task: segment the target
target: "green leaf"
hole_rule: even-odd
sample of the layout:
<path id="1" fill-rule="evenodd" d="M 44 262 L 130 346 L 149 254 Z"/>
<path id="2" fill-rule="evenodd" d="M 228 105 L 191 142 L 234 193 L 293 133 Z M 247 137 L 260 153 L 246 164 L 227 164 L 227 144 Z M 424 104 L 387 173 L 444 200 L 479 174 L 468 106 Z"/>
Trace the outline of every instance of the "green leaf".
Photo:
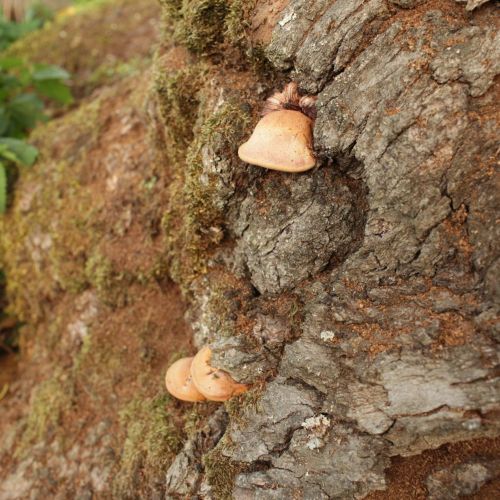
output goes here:
<path id="1" fill-rule="evenodd" d="M 43 102 L 34 94 L 20 94 L 11 100 L 6 106 L 11 118 L 16 133 L 20 132 L 25 133 L 30 129 L 33 128 L 38 120 L 42 119 L 43 115 Z M 8 135 L 15 135 L 15 133 L 11 133 L 9 129 Z"/>
<path id="2" fill-rule="evenodd" d="M 10 119 L 8 114 L 4 106 L 0 104 L 0 136 L 4 135 L 4 134 L 8 128 Z"/>
<path id="3" fill-rule="evenodd" d="M 32 74 L 32 78 L 36 81 L 51 80 L 66 80 L 70 78 L 69 73 L 60 67 L 52 65 L 37 65 L 34 70 Z"/>
<path id="4" fill-rule="evenodd" d="M 22 67 L 26 64 L 22 59 L 18 58 L 11 57 L 8 57 L 0 59 L 0 68 L 4 70 L 8 70 L 10 69 Z"/>
<path id="5" fill-rule="evenodd" d="M 34 84 L 37 91 L 44 96 L 63 104 L 70 104 L 73 100 L 71 92 L 68 86 L 64 83 L 58 80 L 50 80 L 46 79 L 48 80 L 35 81 Z"/>
<path id="6" fill-rule="evenodd" d="M 3 146 L 7 148 L 16 158 L 17 162 L 25 166 L 32 166 L 36 160 L 38 154 L 38 150 L 24 141 L 16 139 L 3 137 L 5 138 L 0 138 L 0 148 Z"/>
<path id="7" fill-rule="evenodd" d="M 4 145 L 0 145 L 0 157 L 4 158 L 6 160 L 10 161 L 14 163 L 18 163 L 19 161 L 17 157 L 8 147 Z"/>
<path id="8" fill-rule="evenodd" d="M 7 205 L 7 177 L 5 167 L 1 162 L 0 165 L 0 213 L 5 213 Z"/>

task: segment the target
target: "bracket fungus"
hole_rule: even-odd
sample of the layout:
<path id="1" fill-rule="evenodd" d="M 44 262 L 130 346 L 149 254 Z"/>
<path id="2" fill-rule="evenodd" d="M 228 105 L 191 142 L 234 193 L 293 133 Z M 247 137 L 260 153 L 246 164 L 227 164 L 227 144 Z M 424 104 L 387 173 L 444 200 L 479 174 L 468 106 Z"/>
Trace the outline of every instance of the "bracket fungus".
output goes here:
<path id="1" fill-rule="evenodd" d="M 193 357 L 179 359 L 168 368 L 165 379 L 166 387 L 169 393 L 178 399 L 185 401 L 192 402 L 205 401 L 206 399 L 204 395 L 200 392 L 198 390 L 193 383 L 191 372 L 191 368 Z"/>
<path id="2" fill-rule="evenodd" d="M 316 97 L 312 96 L 300 96 L 296 82 L 292 82 L 286 85 L 283 92 L 277 92 L 267 99 L 263 111 L 263 116 L 256 126 L 249 140 L 240 146 L 238 153 L 240 159 L 251 164 L 270 169 L 293 173 L 304 172 L 314 167 L 316 162 L 313 152 L 313 143 L 312 126 L 316 111 L 315 107 Z"/>
<path id="3" fill-rule="evenodd" d="M 200 350 L 193 360 L 191 367 L 191 374 L 193 382 L 199 392 L 203 394 L 208 400 L 221 402 L 229 399 L 234 396 L 241 394 L 247 391 L 248 387 L 233 380 L 229 374 L 222 370 L 212 367 L 210 363 L 212 352 L 210 348 L 206 346 Z"/>

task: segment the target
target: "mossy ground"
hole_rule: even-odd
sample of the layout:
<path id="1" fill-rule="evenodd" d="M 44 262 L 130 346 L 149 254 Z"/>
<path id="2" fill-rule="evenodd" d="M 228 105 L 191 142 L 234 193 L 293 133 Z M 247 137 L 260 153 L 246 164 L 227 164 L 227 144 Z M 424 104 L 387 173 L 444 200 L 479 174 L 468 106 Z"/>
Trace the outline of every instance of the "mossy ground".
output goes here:
<path id="1" fill-rule="evenodd" d="M 160 266 L 165 240 L 157 231 L 167 198 L 168 174 L 164 165 L 157 164 L 149 142 L 144 111 L 148 94 L 145 76 L 129 78 L 101 93 L 98 98 L 35 131 L 32 138 L 40 150 L 40 160 L 34 168 L 22 172 L 9 213 L 0 221 L 2 236 L 0 255 L 6 271 L 9 311 L 25 324 L 22 331 L 20 373 L 24 374 L 1 404 L 14 407 L 13 390 L 25 395 L 25 417 L 9 455 L 0 455 L 5 465 L 13 455 L 21 459 L 29 454 L 32 446 L 57 440 L 66 451 L 77 444 L 79 437 L 104 419 L 112 422 L 115 478 L 112 487 L 125 496 L 141 490 L 145 496 L 151 494 L 149 482 L 160 475 L 173 457 L 183 435 L 182 405 L 168 398 L 163 388 L 164 370 L 172 355 L 190 352 L 188 331 L 183 319 L 184 308 L 181 296 Z M 30 384 L 34 386 L 32 400 L 27 400 Z M 73 480 L 77 486 L 85 478 L 76 476 Z"/>
<path id="2" fill-rule="evenodd" d="M 120 75 L 119 82 L 101 88 L 100 93 L 64 116 L 36 129 L 30 139 L 40 149 L 40 159 L 33 169 L 22 171 L 8 214 L 0 219 L 0 260 L 7 276 L 8 311 L 24 324 L 21 337 L 20 379 L 13 381 L 2 403 L 5 417 L 0 426 L 16 436 L 0 453 L 3 475 L 11 471 L 16 459 L 23 460 L 35 449 L 42 450 L 43 461 L 51 459 L 51 442 L 59 442 L 62 457 L 103 470 L 111 464 L 115 476 L 109 488 L 126 498 L 140 493 L 147 497 L 159 486 L 155 482 L 172 459 L 183 435 L 183 405 L 168 398 L 163 387 L 164 369 L 173 355 L 190 353 L 189 332 L 183 320 L 184 306 L 179 292 L 167 276 L 163 260 L 164 239 L 160 232 L 160 220 L 168 201 L 169 165 L 159 162 L 147 128 L 147 108 L 150 74 Z M 69 25 L 78 30 L 99 18 L 105 23 L 123 7 L 132 25 L 121 25 L 129 37 L 148 13 L 138 11 L 155 2 L 118 2 L 118 8 L 103 3 L 100 18 L 88 11 Z M 83 473 L 64 478 L 62 469 L 52 471 L 51 484 L 34 470 L 28 470 L 26 480 L 50 496 L 51 491 L 78 491 L 89 478 Z M 92 430 L 102 422 L 110 422 L 110 455 L 86 459 L 70 451 L 79 450 Z M 89 64 L 81 75 L 83 88 L 89 83 L 85 76 L 95 71 L 91 61 L 80 55 Z M 35 59 L 38 45 L 17 46 L 18 51 L 33 49 Z M 65 59 L 53 53 L 53 61 L 64 65 Z M 40 40 L 52 36 L 48 30 L 38 34 Z M 149 30 L 149 51 L 154 41 Z"/>
<path id="3" fill-rule="evenodd" d="M 57 370 L 49 379 L 39 384 L 34 393 L 31 403 L 30 412 L 26 420 L 25 425 L 26 426 L 16 450 L 16 456 L 22 456 L 27 452 L 32 444 L 40 441 L 45 437 L 47 433 L 52 432 L 61 424 L 60 420 L 63 413 L 68 411 L 72 403 L 72 384 L 61 370 Z"/>
<path id="4" fill-rule="evenodd" d="M 113 490 L 116 497 L 121 498 L 141 489 L 135 470 L 140 470 L 161 472 L 167 469 L 173 457 L 179 450 L 182 444 L 182 429 L 177 428 L 171 414 L 167 409 L 171 402 L 170 397 L 162 391 L 152 398 L 144 398 L 139 395 L 128 404 L 120 411 L 119 420 L 121 427 L 126 430 L 126 437 L 124 442 L 119 471 L 118 475 L 113 484 Z"/>

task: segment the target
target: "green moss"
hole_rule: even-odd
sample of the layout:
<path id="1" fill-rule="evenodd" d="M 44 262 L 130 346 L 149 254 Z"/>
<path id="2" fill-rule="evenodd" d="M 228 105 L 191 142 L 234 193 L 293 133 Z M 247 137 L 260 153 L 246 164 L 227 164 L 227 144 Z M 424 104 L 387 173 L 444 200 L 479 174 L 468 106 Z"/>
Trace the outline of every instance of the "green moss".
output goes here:
<path id="1" fill-rule="evenodd" d="M 8 275 L 7 292 L 10 310 L 22 320 L 34 323 L 38 317 L 40 297 L 52 297 L 62 290 L 79 292 L 87 285 L 84 271 L 86 246 L 92 243 L 93 236 L 88 221 L 94 211 L 89 210 L 91 193 L 79 184 L 79 172 L 85 168 L 85 154 L 94 147 L 100 131 L 98 117 L 101 104 L 97 101 L 68 114 L 62 118 L 36 128 L 30 139 L 40 150 L 39 162 L 31 169 L 23 171 L 15 190 L 16 196 L 26 201 L 14 205 L 5 216 L 0 217 L 0 258 Z M 64 213 L 65 217 L 55 217 L 59 213 Z M 85 229 L 75 232 L 75 227 Z"/>
<path id="2" fill-rule="evenodd" d="M 96 67 L 86 79 L 85 85 L 87 94 L 91 92 L 95 89 L 107 85 L 111 85 L 117 81 L 130 76 L 137 74 L 141 71 L 146 71 L 150 65 L 150 60 L 143 58 L 137 57 L 127 61 L 114 60 L 106 62 Z"/>
<path id="3" fill-rule="evenodd" d="M 204 121 L 187 150 L 184 162 L 180 162 L 181 168 L 177 180 L 172 184 L 170 206 L 163 219 L 162 224 L 167 236 L 167 245 L 170 263 L 170 276 L 185 288 L 199 275 L 205 271 L 211 248 L 220 241 L 223 232 L 217 228 L 223 220 L 220 204 L 216 200 L 219 180 L 217 176 L 208 176 L 205 182 L 201 180 L 203 169 L 202 156 L 204 148 L 210 148 L 217 155 L 229 161 L 235 160 L 237 152 L 236 147 L 244 134 L 250 119 L 249 112 L 236 102 L 228 102 Z"/>
<path id="4" fill-rule="evenodd" d="M 235 477 L 245 469 L 243 465 L 232 461 L 226 456 L 222 452 L 226 445 L 226 438 L 223 438 L 214 449 L 204 455 L 203 462 L 205 469 L 205 475 L 208 482 L 212 487 L 214 497 L 218 500 L 233 500 L 232 492 L 234 487 Z"/>
<path id="5" fill-rule="evenodd" d="M 163 13 L 166 18 L 175 21 L 181 20 L 182 16 L 181 12 L 183 0 L 159 0 Z"/>
<path id="6" fill-rule="evenodd" d="M 92 286 L 94 286 L 100 295 L 105 295 L 109 289 L 113 286 L 115 274 L 111 261 L 97 252 L 95 254 L 91 255 L 87 261 L 85 268 L 85 272 L 88 280 Z"/>
<path id="7" fill-rule="evenodd" d="M 127 302 L 128 298 L 127 289 L 134 281 L 134 277 L 129 273 L 115 271 L 112 261 L 98 252 L 94 252 L 87 260 L 85 267 L 85 274 L 90 285 L 94 287 L 102 301 L 108 305 L 118 307 L 124 306 Z"/>
<path id="8" fill-rule="evenodd" d="M 232 0 L 230 3 L 230 8 L 226 17 L 225 38 L 226 44 L 234 47 L 238 50 L 240 59 L 239 63 L 250 67 L 254 73 L 259 75 L 262 79 L 268 83 L 276 79 L 277 75 L 265 53 L 265 49 L 261 44 L 253 42 L 251 38 L 251 20 L 256 4 L 256 0 Z"/>
<path id="9" fill-rule="evenodd" d="M 201 404 L 192 405 L 192 410 L 184 415 L 184 431 L 188 438 L 195 436 L 200 430 L 200 426 L 206 421 L 206 416 L 201 410 L 202 406 Z"/>
<path id="10" fill-rule="evenodd" d="M 161 116 L 166 127 L 167 138 L 166 155 L 174 163 L 183 159 L 187 147 L 193 139 L 200 97 L 199 93 L 206 80 L 207 66 L 200 64 L 193 65 L 173 73 L 166 72 L 157 63 L 155 74 L 155 90 L 158 95 Z"/>
<path id="11" fill-rule="evenodd" d="M 223 41 L 225 22 L 225 17 L 228 11 L 228 6 L 226 0 L 184 0 L 182 4 L 181 15 L 182 13 L 183 23 L 179 23 L 179 28 L 176 33 L 179 39 L 191 50 L 198 53 L 202 53 L 207 51 Z"/>
<path id="12" fill-rule="evenodd" d="M 236 476 L 247 469 L 249 465 L 233 461 L 229 458 L 231 449 L 233 445 L 227 433 L 212 450 L 203 456 L 203 462 L 205 469 L 205 474 L 209 484 L 212 486 L 214 495 L 218 500 L 231 500 L 233 497 L 232 493 Z M 225 406 L 231 421 L 242 422 L 244 409 L 251 408 L 253 412 L 258 411 L 258 403 L 261 397 L 263 390 L 263 386 L 257 386 L 251 390 L 226 402 Z"/>
<path id="13" fill-rule="evenodd" d="M 180 43 L 196 54 L 212 55 L 223 54 L 227 57 L 229 48 L 233 47 L 239 50 L 236 54 L 236 59 L 241 56 L 247 61 L 253 61 L 256 48 L 250 38 L 251 19 L 257 0 L 161 0 L 166 27 L 164 37 L 168 39 L 172 36 Z M 234 53 L 230 56 L 234 60 Z"/>
<path id="14" fill-rule="evenodd" d="M 164 472 L 180 448 L 182 440 L 179 430 L 174 426 L 168 407 L 170 400 L 169 396 L 162 394 L 148 400 L 137 398 L 131 401 L 119 414 L 120 424 L 127 433 L 124 443 L 120 466 L 120 471 L 113 483 L 114 494 L 121 498 L 135 492 L 134 478 L 138 471 L 146 472 L 151 477 L 157 477 Z"/>
<path id="15" fill-rule="evenodd" d="M 190 147 L 187 153 L 186 159 L 188 171 L 187 175 L 186 192 L 189 196 L 191 217 L 201 225 L 205 227 L 214 222 L 214 211 L 218 211 L 212 205 L 215 177 L 209 178 L 207 182 L 202 184 L 199 179 L 203 169 L 202 160 L 203 149 L 207 147 L 215 152 L 215 156 L 220 156 L 227 160 L 236 160 L 237 152 L 236 146 L 243 138 L 250 120 L 249 111 L 240 103 L 229 101 L 205 120 L 195 140 Z"/>
<path id="16" fill-rule="evenodd" d="M 70 408 L 72 399 L 72 385 L 67 378 L 61 372 L 57 372 L 49 379 L 39 385 L 35 393 L 30 407 L 30 411 L 26 423 L 26 427 L 22 435 L 21 441 L 16 449 L 16 455 L 21 456 L 25 453 L 29 446 L 43 439 L 50 430 L 58 424 L 62 413 Z"/>
<path id="17" fill-rule="evenodd" d="M 225 37 L 228 42 L 234 46 L 247 49 L 250 45 L 248 31 L 251 26 L 251 17 L 256 4 L 256 0 L 231 0 L 229 3 L 229 7 L 228 12 L 225 18 Z"/>
<path id="18" fill-rule="evenodd" d="M 92 340 L 92 336 L 89 332 L 84 337 L 79 351 L 74 363 L 73 368 L 75 375 L 78 376 L 80 372 L 85 361 L 88 360 L 92 353 L 92 348 L 93 344 Z"/>
<path id="19" fill-rule="evenodd" d="M 253 414 L 259 411 L 259 402 L 263 393 L 265 385 L 259 383 L 246 392 L 225 402 L 225 408 L 232 421 L 240 422 L 244 422 L 244 415 L 249 408 Z"/>

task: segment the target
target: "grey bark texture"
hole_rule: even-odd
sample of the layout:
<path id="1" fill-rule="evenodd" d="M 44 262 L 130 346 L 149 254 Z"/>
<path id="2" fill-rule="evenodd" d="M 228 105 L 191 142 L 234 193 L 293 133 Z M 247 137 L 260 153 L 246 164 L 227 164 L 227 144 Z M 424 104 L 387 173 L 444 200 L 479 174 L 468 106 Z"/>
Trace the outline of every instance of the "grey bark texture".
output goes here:
<path id="1" fill-rule="evenodd" d="M 197 433 L 197 435 L 187 441 L 182 450 L 178 454 L 168 470 L 166 477 L 166 489 L 170 492 L 174 492 L 178 495 L 187 495 L 201 488 L 203 479 L 202 468 L 200 464 L 204 453 L 205 453 L 214 447 L 220 439 L 227 424 L 227 415 L 221 407 L 210 418 L 203 429 Z"/>
<path id="2" fill-rule="evenodd" d="M 462 496 L 471 495 L 479 491 L 482 486 L 488 481 L 500 474 L 500 464 L 498 460 L 493 462 L 479 459 L 466 463 L 442 469 L 435 472 L 430 475 L 427 480 L 427 485 L 430 500 L 450 500 Z"/>
<path id="3" fill-rule="evenodd" d="M 498 134 L 496 121 L 500 54 L 500 36 L 490 18 L 478 15 L 485 9 L 496 9 L 491 3 L 467 14 L 464 6 L 451 3 L 454 15 L 440 9 L 441 2 L 322 0 L 292 0 L 282 13 L 266 53 L 276 68 L 289 73 L 303 91 L 318 94 L 318 114 L 314 128 L 315 151 L 320 161 L 314 170 L 299 176 L 262 171 L 237 192 L 238 206 L 228 206 L 226 228 L 234 242 L 234 250 L 222 249 L 218 263 L 255 289 L 231 314 L 244 314 L 255 324 L 249 336 L 239 333 L 230 314 L 225 318 L 210 312 L 218 279 L 206 280 L 193 305 L 197 338 L 214 342 L 216 364 L 243 382 L 257 382 L 267 373 L 267 382 L 238 418 L 231 418 L 217 451 L 240 467 L 231 492 L 236 499 L 303 499 L 358 498 L 388 487 L 386 472 L 394 456 L 413 456 L 449 443 L 499 436 L 499 423 L 494 414 L 499 410 L 498 345 L 498 247 Z M 496 466 L 476 461 L 433 472 L 426 481 L 428 498 L 453 498 L 475 492 L 497 476 Z M 295 304 L 293 314 L 287 315 L 268 305 L 282 300 Z M 255 168 L 232 162 L 233 169 Z M 484 2 L 468 2 L 469 11 Z M 229 341 L 220 331 L 234 332 Z"/>

